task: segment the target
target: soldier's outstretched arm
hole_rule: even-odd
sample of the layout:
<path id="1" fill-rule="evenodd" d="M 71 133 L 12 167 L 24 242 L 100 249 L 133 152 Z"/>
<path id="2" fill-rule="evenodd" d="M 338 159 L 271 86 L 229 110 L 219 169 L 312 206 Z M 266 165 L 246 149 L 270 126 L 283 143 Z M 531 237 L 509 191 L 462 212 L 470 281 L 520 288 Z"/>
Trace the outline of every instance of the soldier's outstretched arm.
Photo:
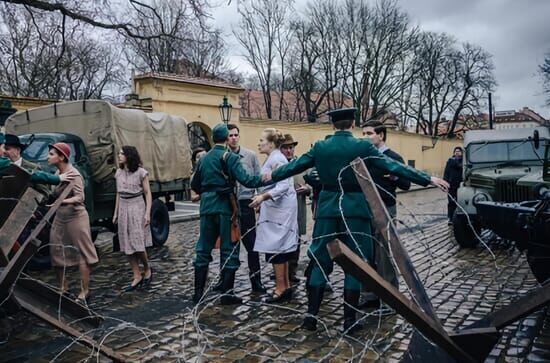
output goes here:
<path id="1" fill-rule="evenodd" d="M 373 167 L 381 169 L 391 174 L 398 176 L 398 177 L 407 179 L 414 183 L 424 186 L 429 185 L 432 181 L 430 175 L 426 173 L 405 165 L 378 152 L 378 151 L 370 142 L 365 140 L 363 143 L 363 148 L 362 157 L 364 158 L 366 164 Z"/>
<path id="2" fill-rule="evenodd" d="M 249 188 L 258 188 L 265 184 L 263 184 L 261 179 L 261 175 L 251 175 L 243 168 L 238 155 L 234 153 L 229 153 L 227 160 L 228 172 L 232 174 L 233 179 L 237 180 L 241 184 Z"/>
<path id="3" fill-rule="evenodd" d="M 281 166 L 274 170 L 271 174 L 271 178 L 272 182 L 277 182 L 288 178 L 292 176 L 300 173 L 314 166 L 315 162 L 314 153 L 315 144 L 307 153 L 292 161 L 285 165 Z"/>

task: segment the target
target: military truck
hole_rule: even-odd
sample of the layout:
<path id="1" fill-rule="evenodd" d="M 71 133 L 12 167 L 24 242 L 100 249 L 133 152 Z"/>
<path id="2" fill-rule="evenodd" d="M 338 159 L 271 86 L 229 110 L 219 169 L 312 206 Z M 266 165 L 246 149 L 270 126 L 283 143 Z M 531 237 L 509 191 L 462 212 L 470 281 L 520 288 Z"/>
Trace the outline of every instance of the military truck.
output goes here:
<path id="1" fill-rule="evenodd" d="M 115 204 L 116 188 L 114 174 L 118 166 L 117 154 L 122 145 L 131 145 L 137 147 L 142 158 L 143 166 L 148 171 L 153 199 L 151 211 L 151 227 L 153 243 L 158 246 L 164 244 L 169 234 L 169 209 L 174 209 L 170 197 L 174 193 L 187 192 L 191 173 L 191 153 L 185 120 L 162 113 L 146 113 L 140 110 L 118 108 L 105 101 L 91 100 L 84 100 L 54 104 L 29 110 L 11 116 L 5 123 L 6 132 L 18 135 L 28 146 L 23 152 L 23 158 L 41 165 L 44 170 L 54 171 L 47 163 L 48 144 L 65 141 L 71 148 L 71 162 L 81 173 L 85 181 L 85 200 L 94 239 L 100 229 L 105 228 L 113 230 L 112 219 Z"/>
<path id="2" fill-rule="evenodd" d="M 453 230 L 456 241 L 462 247 L 475 247 L 479 241 L 479 237 L 482 228 L 491 228 L 480 216 L 476 205 L 481 202 L 517 203 L 536 199 L 535 194 L 536 190 L 532 187 L 530 181 L 534 176 L 542 174 L 544 162 L 544 147 L 540 146 L 550 140 L 550 133 L 546 127 L 537 128 L 521 128 L 506 130 L 477 130 L 466 132 L 464 141 L 465 151 L 463 165 L 463 182 L 458 191 L 457 202 L 458 206 L 453 217 Z M 533 137 L 535 129 L 540 139 L 536 142 Z"/>
<path id="3" fill-rule="evenodd" d="M 533 273 L 539 282 L 544 283 L 550 276 L 550 150 L 550 140 L 540 140 L 540 133 L 536 129 L 533 136 L 534 149 L 538 150 L 540 144 L 544 151 L 544 160 L 542 172 L 537 172 L 522 178 L 522 186 L 530 188 L 535 199 L 512 203 L 507 203 L 491 201 L 477 201 L 475 205 L 482 223 L 490 228 L 500 237 L 515 241 L 515 246 L 521 251 L 526 251 L 527 259 Z"/>

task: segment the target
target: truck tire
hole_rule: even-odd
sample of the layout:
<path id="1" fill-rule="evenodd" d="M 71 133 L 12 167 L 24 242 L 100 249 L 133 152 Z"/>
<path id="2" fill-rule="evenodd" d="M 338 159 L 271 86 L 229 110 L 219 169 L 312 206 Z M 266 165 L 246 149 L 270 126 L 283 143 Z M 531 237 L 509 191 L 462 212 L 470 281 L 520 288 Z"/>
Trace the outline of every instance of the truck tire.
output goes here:
<path id="1" fill-rule="evenodd" d="M 470 220 L 472 224 L 474 229 L 472 227 L 468 222 L 466 215 L 455 213 L 453 217 L 453 230 L 455 239 L 461 248 L 472 248 L 476 247 L 479 242 L 476 236 L 480 234 L 481 230 L 478 223 L 470 216 Z"/>
<path id="2" fill-rule="evenodd" d="M 153 245 L 156 246 L 162 246 L 166 241 L 168 237 L 169 233 L 170 226 L 170 222 L 168 210 L 166 206 L 162 201 L 158 199 L 154 199 L 152 203 L 151 210 L 151 214 L 150 221 L 152 237 Z"/>

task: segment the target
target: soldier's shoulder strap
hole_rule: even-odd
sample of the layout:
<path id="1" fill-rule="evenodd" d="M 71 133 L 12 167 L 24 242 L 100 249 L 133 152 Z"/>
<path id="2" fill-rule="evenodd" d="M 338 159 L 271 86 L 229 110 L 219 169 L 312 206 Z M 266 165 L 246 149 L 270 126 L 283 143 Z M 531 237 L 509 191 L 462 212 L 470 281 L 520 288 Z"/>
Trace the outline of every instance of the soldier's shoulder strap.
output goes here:
<path id="1" fill-rule="evenodd" d="M 232 151 L 225 151 L 222 155 L 220 159 L 222 170 L 221 170 L 224 177 L 226 181 L 231 181 L 231 179 L 227 162 Z"/>

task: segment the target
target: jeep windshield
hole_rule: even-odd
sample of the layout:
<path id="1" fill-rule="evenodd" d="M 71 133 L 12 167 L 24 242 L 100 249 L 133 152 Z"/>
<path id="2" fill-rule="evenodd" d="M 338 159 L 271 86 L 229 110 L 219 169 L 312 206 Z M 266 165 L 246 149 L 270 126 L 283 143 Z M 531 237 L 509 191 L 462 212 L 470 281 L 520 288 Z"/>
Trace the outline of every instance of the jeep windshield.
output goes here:
<path id="1" fill-rule="evenodd" d="M 53 139 L 35 138 L 30 145 L 28 145 L 22 153 L 23 159 L 33 162 L 41 164 L 47 164 L 47 158 L 49 149 L 48 145 L 53 144 Z M 74 157 L 75 153 L 74 144 L 68 143 L 71 149 L 70 161 L 74 164 Z M 28 139 L 28 137 L 21 137 L 22 142 L 25 143 Z"/>
<path id="2" fill-rule="evenodd" d="M 515 162 L 532 161 L 538 161 L 542 163 L 544 151 L 541 149 L 535 149 L 534 145 L 532 141 L 519 140 L 517 141 L 475 143 L 468 145 L 467 150 L 468 163 L 499 163 L 514 164 Z"/>

